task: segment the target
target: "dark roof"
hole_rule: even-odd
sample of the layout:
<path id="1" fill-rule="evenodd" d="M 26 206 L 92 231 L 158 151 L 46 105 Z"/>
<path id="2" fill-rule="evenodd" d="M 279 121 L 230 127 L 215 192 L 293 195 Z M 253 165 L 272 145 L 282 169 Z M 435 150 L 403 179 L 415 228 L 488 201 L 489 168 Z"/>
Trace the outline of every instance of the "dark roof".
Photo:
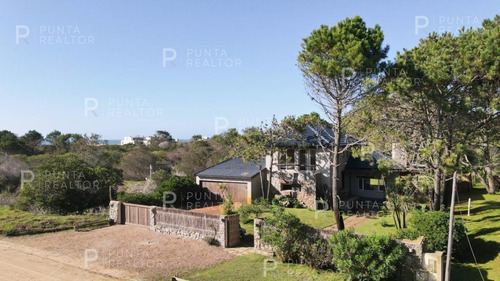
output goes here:
<path id="1" fill-rule="evenodd" d="M 205 169 L 199 172 L 195 173 L 195 175 L 201 178 L 222 179 L 233 179 L 248 180 L 252 178 L 259 173 L 259 169 L 254 162 L 246 162 L 241 158 L 232 158 L 234 159 L 229 159 L 211 167 Z M 263 160 L 259 165 L 263 166 L 264 162 Z"/>
<path id="2" fill-rule="evenodd" d="M 370 156 L 363 158 L 365 159 L 351 157 L 350 155 L 346 165 L 345 169 L 376 169 L 378 168 L 377 161 L 382 160 L 391 160 L 390 156 L 382 152 L 378 151 L 373 151 Z M 404 170 L 404 168 L 401 164 L 394 163 L 392 169 L 397 170 Z"/>
<path id="3" fill-rule="evenodd" d="M 285 142 L 284 146 L 304 146 L 309 147 L 326 146 L 330 145 L 334 143 L 334 133 L 332 128 L 313 125 L 307 125 L 304 133 L 300 138 L 289 140 Z M 340 146 L 345 146 L 348 144 L 352 144 L 357 142 L 356 138 L 351 137 L 341 134 L 340 142 Z"/>

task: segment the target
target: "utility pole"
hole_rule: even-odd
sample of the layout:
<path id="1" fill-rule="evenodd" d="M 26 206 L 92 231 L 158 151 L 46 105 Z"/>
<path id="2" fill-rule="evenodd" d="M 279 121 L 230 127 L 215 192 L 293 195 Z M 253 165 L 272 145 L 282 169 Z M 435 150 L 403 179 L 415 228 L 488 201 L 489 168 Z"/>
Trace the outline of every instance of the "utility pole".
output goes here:
<path id="1" fill-rule="evenodd" d="M 451 258 L 453 242 L 454 220 L 455 199 L 456 193 L 455 195 L 456 190 L 457 180 L 457 172 L 455 171 L 453 175 L 452 192 L 451 199 L 450 212 L 448 240 L 447 253 L 446 262 L 445 281 L 450 281 L 451 265 Z"/>

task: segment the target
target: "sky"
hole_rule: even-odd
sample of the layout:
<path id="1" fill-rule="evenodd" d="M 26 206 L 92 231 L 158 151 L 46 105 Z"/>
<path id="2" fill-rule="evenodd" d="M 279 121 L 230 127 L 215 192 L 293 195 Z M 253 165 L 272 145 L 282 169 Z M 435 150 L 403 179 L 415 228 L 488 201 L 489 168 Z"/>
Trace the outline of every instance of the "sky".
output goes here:
<path id="1" fill-rule="evenodd" d="M 361 16 L 369 27 L 379 24 L 385 35 L 384 44 L 390 46 L 388 59 L 394 59 L 398 51 L 416 46 L 419 40 L 431 32 L 455 32 L 462 26 L 478 28 L 483 20 L 500 13 L 499 1 L 331 1 L 205 1 L 173 0 L 157 1 L 44 1 L 0 0 L 0 130 L 9 130 L 19 135 L 35 129 L 45 135 L 56 129 L 64 133 L 98 133 L 105 139 L 121 139 L 125 136 L 152 135 L 158 130 L 168 130 L 175 138 L 186 139 L 196 134 L 211 136 L 230 128 L 256 126 L 275 115 L 278 119 L 288 115 L 299 115 L 322 110 L 307 97 L 303 79 L 296 63 L 302 40 L 321 25 L 334 25 L 347 17 Z"/>

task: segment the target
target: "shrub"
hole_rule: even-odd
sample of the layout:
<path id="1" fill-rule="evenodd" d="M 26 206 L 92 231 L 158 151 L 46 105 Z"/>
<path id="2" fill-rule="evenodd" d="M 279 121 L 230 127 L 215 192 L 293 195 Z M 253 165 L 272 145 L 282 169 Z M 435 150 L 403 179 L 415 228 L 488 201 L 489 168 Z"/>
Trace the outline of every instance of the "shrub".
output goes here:
<path id="1" fill-rule="evenodd" d="M 296 261 L 300 260 L 301 243 L 304 243 L 306 237 L 303 231 L 303 225 L 298 218 L 291 214 L 286 212 L 281 208 L 277 208 L 272 211 L 272 215 L 264 219 L 265 227 L 262 228 L 260 234 L 264 243 L 266 243 L 272 246 L 278 258 L 283 262 Z"/>
<path id="2" fill-rule="evenodd" d="M 221 211 L 223 215 L 227 215 L 232 214 L 234 213 L 233 208 L 232 196 L 233 195 L 229 194 L 225 196 L 222 204 Z"/>
<path id="3" fill-rule="evenodd" d="M 20 193 L 19 199 L 16 203 L 17 207 L 23 210 L 31 210 L 36 209 L 51 212 L 64 214 L 77 212 L 80 213 L 87 209 L 102 206 L 108 206 L 110 198 L 116 191 L 116 186 L 122 182 L 122 176 L 121 171 L 113 168 L 97 167 L 92 167 L 74 154 L 66 154 L 64 155 L 55 155 L 47 159 L 33 171 L 34 177 L 32 182 L 26 183 Z"/>
<path id="4" fill-rule="evenodd" d="M 160 201 L 163 202 L 163 196 L 164 192 L 173 192 L 176 196 L 176 201 L 172 204 L 176 207 L 181 206 L 181 203 L 187 201 L 189 197 L 196 197 L 194 196 L 188 196 L 190 193 L 199 192 L 201 189 L 195 182 L 188 177 L 174 176 L 169 177 L 166 181 L 162 182 L 160 186 L 153 192 L 157 198 L 160 198 Z M 165 199 L 168 201 L 173 200 L 173 196 L 170 194 L 166 194 Z"/>
<path id="5" fill-rule="evenodd" d="M 272 206 L 268 203 L 266 199 L 262 198 L 258 198 L 251 204 L 246 204 L 242 205 L 238 208 L 237 212 L 240 216 L 240 221 L 243 223 L 247 223 L 256 218 L 260 217 L 261 214 L 267 212 L 271 211 Z"/>
<path id="6" fill-rule="evenodd" d="M 163 182 L 169 179 L 169 175 L 166 170 L 161 169 L 152 173 L 151 178 L 152 181 L 158 186 Z"/>
<path id="7" fill-rule="evenodd" d="M 353 230 L 343 230 L 331 236 L 329 240 L 332 244 L 333 250 L 333 257 L 332 261 L 339 271 L 347 274 L 356 280 L 383 280 L 394 276 L 398 268 L 400 268 L 404 258 L 404 254 L 403 250 L 399 244 L 388 236 L 384 235 L 367 236 L 363 238 L 355 234 Z"/>
<path id="8" fill-rule="evenodd" d="M 448 212 L 440 211 L 420 211 L 418 210 L 413 212 L 408 221 L 408 228 L 398 232 L 398 238 L 415 239 L 421 236 L 425 237 L 427 244 L 427 249 L 430 251 L 447 251 L 448 232 L 449 224 L 449 216 Z M 455 219 L 454 224 L 453 258 L 460 260 L 464 258 L 468 252 L 467 250 L 466 231 L 463 221 L 459 219 Z"/>
<path id="9" fill-rule="evenodd" d="M 300 203 L 297 199 L 297 198 L 291 196 L 287 196 L 279 195 L 272 199 L 272 204 L 278 206 L 289 208 L 297 208 L 301 207 Z"/>
<path id="10" fill-rule="evenodd" d="M 218 239 L 217 241 L 214 237 L 207 236 L 202 239 L 205 242 L 209 245 L 215 246 L 219 245 Z"/>
<path id="11" fill-rule="evenodd" d="M 272 247 L 278 257 L 282 262 L 297 263 L 303 263 L 317 269 L 330 267 L 332 259 L 332 252 L 330 243 L 319 235 L 318 231 L 300 222 L 300 220 L 292 214 L 288 213 L 282 208 L 273 208 L 272 215 L 264 219 L 264 223 L 265 227 L 262 228 L 260 234 L 264 243 L 268 244 Z"/>
<path id="12" fill-rule="evenodd" d="M 174 192 L 176 199 L 173 205 L 178 208 L 182 202 L 186 202 L 188 200 L 186 198 L 189 192 L 196 192 L 199 188 L 194 181 L 190 179 L 185 177 L 175 176 L 170 176 L 166 181 L 162 182 L 160 186 L 151 193 L 130 193 L 120 192 L 116 200 L 130 203 L 146 205 L 163 206 L 163 196 L 164 192 Z M 164 200 L 170 201 L 174 199 L 172 194 L 167 193 Z"/>
<path id="13" fill-rule="evenodd" d="M 162 199 L 157 196 L 153 193 L 146 194 L 144 193 L 130 193 L 120 192 L 119 194 L 118 192 L 117 200 L 119 201 L 136 204 L 146 205 L 159 206 L 163 204 Z"/>

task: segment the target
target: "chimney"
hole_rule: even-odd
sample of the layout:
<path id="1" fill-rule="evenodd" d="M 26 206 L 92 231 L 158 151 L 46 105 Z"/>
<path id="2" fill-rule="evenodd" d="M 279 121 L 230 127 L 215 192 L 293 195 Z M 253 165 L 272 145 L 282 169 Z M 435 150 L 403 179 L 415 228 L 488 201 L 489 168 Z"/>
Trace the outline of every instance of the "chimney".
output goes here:
<path id="1" fill-rule="evenodd" d="M 400 143 L 392 143 L 392 159 L 397 163 L 406 167 L 408 166 L 408 162 L 407 155 L 405 150 Z"/>

